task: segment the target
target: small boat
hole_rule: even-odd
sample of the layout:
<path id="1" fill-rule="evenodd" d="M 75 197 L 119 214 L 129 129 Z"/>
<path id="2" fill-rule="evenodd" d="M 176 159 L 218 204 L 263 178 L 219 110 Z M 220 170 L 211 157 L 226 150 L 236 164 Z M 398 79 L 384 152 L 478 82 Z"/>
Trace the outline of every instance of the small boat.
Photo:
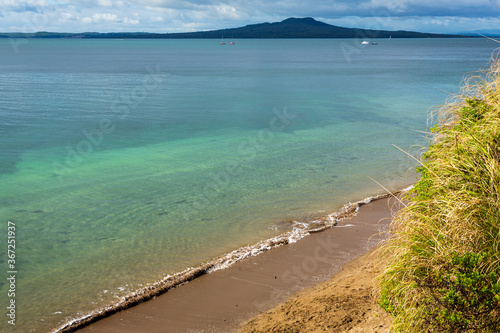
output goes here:
<path id="1" fill-rule="evenodd" d="M 367 41 L 364 41 L 360 44 L 365 45 L 371 44 Z"/>
<path id="2" fill-rule="evenodd" d="M 376 42 L 372 42 L 371 45 L 378 45 L 378 43 Z"/>
<path id="3" fill-rule="evenodd" d="M 230 42 L 229 45 L 235 45 L 235 43 L 234 42 Z"/>
<path id="4" fill-rule="evenodd" d="M 223 35 L 221 41 L 219 44 L 220 45 L 225 45 L 226 44 L 223 40 Z"/>

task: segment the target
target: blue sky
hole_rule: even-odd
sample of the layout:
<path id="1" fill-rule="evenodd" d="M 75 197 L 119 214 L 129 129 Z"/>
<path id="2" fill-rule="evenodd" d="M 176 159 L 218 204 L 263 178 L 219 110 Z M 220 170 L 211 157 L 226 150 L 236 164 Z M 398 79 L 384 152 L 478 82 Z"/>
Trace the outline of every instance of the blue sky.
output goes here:
<path id="1" fill-rule="evenodd" d="M 123 0 L 0 0 L 0 32 L 26 32 L 43 31 L 66 32 L 84 32 L 91 31 L 108 32 L 117 31 L 177 32 L 209 30 L 242 26 L 255 23 L 280 21 L 289 17 L 311 17 L 324 22 L 340 26 L 392 30 L 409 30 L 425 32 L 451 33 L 465 31 L 491 29 L 500 29 L 500 0 L 259 0 Z"/>

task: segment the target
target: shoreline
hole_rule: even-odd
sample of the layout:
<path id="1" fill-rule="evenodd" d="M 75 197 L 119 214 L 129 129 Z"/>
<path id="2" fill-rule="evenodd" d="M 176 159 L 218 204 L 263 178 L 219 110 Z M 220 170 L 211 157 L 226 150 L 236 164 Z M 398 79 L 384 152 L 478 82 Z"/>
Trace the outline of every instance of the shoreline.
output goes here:
<path id="1" fill-rule="evenodd" d="M 377 282 L 376 278 L 384 271 L 374 256 L 374 249 L 344 265 L 341 271 L 331 277 L 331 279 L 295 294 L 283 303 L 243 323 L 234 333 L 277 332 L 336 332 L 389 333 L 393 321 L 392 317 L 379 306 L 378 301 Z"/>
<path id="2" fill-rule="evenodd" d="M 238 315 L 220 322 L 216 318 L 221 315 L 225 316 L 227 311 L 217 314 L 208 314 L 197 329 L 203 329 L 207 327 L 206 319 L 212 317 L 217 331 L 224 331 L 223 327 L 234 329 L 245 320 L 282 302 L 289 296 L 303 289 L 308 288 L 330 277 L 341 269 L 342 265 L 366 252 L 380 241 L 379 227 L 387 229 L 388 221 L 378 224 L 381 218 L 390 219 L 391 213 L 389 206 L 392 196 L 402 191 L 398 191 L 364 199 L 356 202 L 347 204 L 339 211 L 308 222 L 307 224 L 297 223 L 296 228 L 289 232 L 253 245 L 241 248 L 196 268 L 190 269 L 166 278 L 123 298 L 117 302 L 101 308 L 91 313 L 69 321 L 52 332 L 72 332 L 76 330 L 92 332 L 111 332 L 118 324 L 120 332 L 127 332 L 126 328 L 119 326 L 120 322 L 127 321 L 126 317 L 134 317 L 134 323 L 141 322 L 141 326 L 137 326 L 129 332 L 139 332 L 146 327 L 148 332 L 154 332 L 155 328 L 148 324 L 149 320 L 138 320 L 138 318 L 163 318 L 167 311 L 171 319 L 167 327 L 174 327 L 179 307 L 169 303 L 169 299 L 179 301 L 176 295 L 188 293 L 190 289 L 197 289 L 197 293 L 181 297 L 191 314 L 213 308 L 221 308 L 221 303 L 228 303 L 227 295 L 223 297 L 217 294 L 219 289 L 214 287 L 218 280 L 225 280 L 229 283 L 240 280 L 240 285 L 234 287 L 242 302 L 246 302 L 245 306 L 239 306 Z M 260 280 L 262 273 L 252 272 L 252 266 L 264 265 L 274 272 L 277 259 L 282 270 L 274 273 L 274 280 L 269 287 L 271 292 L 262 290 L 259 299 L 243 301 L 246 297 L 253 298 L 245 292 L 249 284 L 254 286 L 268 283 Z M 193 303 L 199 303 L 199 295 L 212 294 L 213 301 L 218 303 L 216 307 L 210 306 L 193 309 Z M 188 326 L 196 325 L 192 318 L 175 327 L 175 331 L 192 330 Z M 234 277 L 247 268 L 255 281 L 249 282 L 248 276 Z M 303 271 L 290 272 L 289 268 L 291 263 L 296 263 L 295 267 L 304 267 Z M 156 303 L 160 300 L 166 304 L 159 306 L 165 310 L 158 312 Z M 319 251 L 326 251 L 328 256 L 319 256 Z M 186 296 L 191 297 L 192 302 L 185 303 Z M 312 251 L 309 256 L 303 256 L 308 250 Z M 170 296 L 156 297 L 168 292 Z M 189 283 L 181 288 L 176 287 Z M 151 315 L 152 311 L 157 315 Z M 246 313 L 241 317 L 242 312 Z"/>

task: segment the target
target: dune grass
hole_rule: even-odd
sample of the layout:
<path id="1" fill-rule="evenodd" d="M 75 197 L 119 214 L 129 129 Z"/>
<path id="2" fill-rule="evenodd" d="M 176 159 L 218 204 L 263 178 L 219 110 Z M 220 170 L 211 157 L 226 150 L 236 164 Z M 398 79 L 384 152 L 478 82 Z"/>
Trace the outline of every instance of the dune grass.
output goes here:
<path id="1" fill-rule="evenodd" d="M 393 221 L 390 238 L 378 251 L 387 261 L 387 267 L 380 277 L 380 305 L 394 316 L 393 330 L 397 332 L 500 332 L 500 97 L 500 64 L 498 57 L 485 72 L 468 79 L 459 96 L 436 112 L 440 121 L 432 129 L 434 136 L 432 144 L 424 155 L 422 164 L 418 169 L 421 177 L 409 196 L 409 204 L 399 212 Z"/>

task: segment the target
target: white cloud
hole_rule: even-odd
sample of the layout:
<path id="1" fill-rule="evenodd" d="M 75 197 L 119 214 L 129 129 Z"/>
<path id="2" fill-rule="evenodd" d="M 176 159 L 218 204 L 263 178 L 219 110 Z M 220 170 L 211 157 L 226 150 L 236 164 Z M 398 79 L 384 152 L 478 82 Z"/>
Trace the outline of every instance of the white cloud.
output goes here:
<path id="1" fill-rule="evenodd" d="M 188 10 L 193 10 L 198 9 L 209 6 L 214 5 L 214 1 L 210 0 L 201 0 L 197 1 L 189 0 L 188 1 L 182 0 L 129 0 L 129 2 L 143 6 L 147 7 L 158 8 L 163 8 L 183 10 L 183 9 Z"/>
<path id="2" fill-rule="evenodd" d="M 130 19 L 127 17 L 126 16 L 123 20 L 123 23 L 130 25 L 139 25 L 140 23 L 141 22 L 137 19 Z"/>
<path id="3" fill-rule="evenodd" d="M 61 12 L 58 21 L 60 23 L 65 23 L 70 21 L 74 21 L 76 19 L 71 13 L 65 12 Z"/>
<path id="4" fill-rule="evenodd" d="M 216 7 L 216 11 L 218 14 L 220 18 L 227 19 L 240 19 L 240 16 L 236 8 L 225 4 L 222 4 Z"/>
<path id="5" fill-rule="evenodd" d="M 93 17 L 86 17 L 82 19 L 82 22 L 87 23 L 93 23 L 112 22 L 117 22 L 119 21 L 117 15 L 113 14 L 105 13 L 96 13 L 91 16 Z"/>
<path id="6" fill-rule="evenodd" d="M 110 0 L 98 0 L 97 4 L 100 6 L 109 7 L 113 6 L 113 2 Z"/>
<path id="7" fill-rule="evenodd" d="M 369 5 L 373 8 L 386 8 L 393 12 L 394 15 L 413 16 L 411 15 L 422 16 L 468 16 L 490 16 L 495 10 L 498 14 L 498 8 L 495 4 L 494 0 L 411 0 L 371 0 Z"/>
<path id="8" fill-rule="evenodd" d="M 408 7 L 407 6 L 407 2 L 409 1 L 388 0 L 372 0 L 371 4 L 373 8 L 377 8 L 381 7 L 386 8 L 390 11 L 397 14 L 406 11 Z"/>
<path id="9" fill-rule="evenodd" d="M 0 6 L 3 7 L 14 7 L 19 6 L 17 7 L 28 6 L 44 6 L 48 5 L 46 0 L 0 0 Z"/>
<path id="10" fill-rule="evenodd" d="M 439 19 L 431 19 L 428 21 L 424 22 L 424 24 L 439 26 L 449 26 L 450 22 L 450 20 L 448 19 L 441 18 Z"/>

